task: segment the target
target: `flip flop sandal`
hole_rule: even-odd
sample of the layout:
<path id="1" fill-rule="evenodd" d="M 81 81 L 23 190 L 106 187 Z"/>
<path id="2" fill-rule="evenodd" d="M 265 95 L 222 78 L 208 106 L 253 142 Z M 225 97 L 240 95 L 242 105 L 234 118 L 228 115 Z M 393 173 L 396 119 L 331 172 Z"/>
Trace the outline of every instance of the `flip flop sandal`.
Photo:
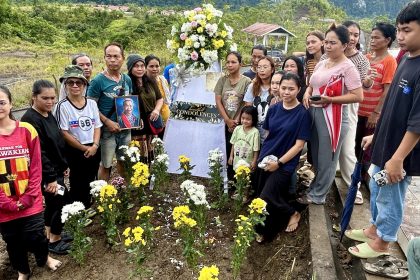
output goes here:
<path id="1" fill-rule="evenodd" d="M 408 270 L 408 266 L 406 261 L 398 258 L 391 255 L 388 255 L 383 257 L 383 260 L 389 261 L 395 264 L 398 268 Z"/>
<path id="2" fill-rule="evenodd" d="M 390 261 L 384 260 L 380 260 L 374 263 L 368 263 L 366 262 L 363 266 L 364 271 L 371 274 L 381 276 L 387 277 L 393 279 L 405 279 L 407 278 L 409 274 L 407 270 L 402 269 L 398 268 L 395 264 Z"/>
<path id="3" fill-rule="evenodd" d="M 357 191 L 356 198 L 354 204 L 357 205 L 362 205 L 364 202 L 362 193 L 359 191 Z"/>
<path id="4" fill-rule="evenodd" d="M 307 188 L 309 188 L 309 187 L 311 183 L 312 182 L 308 180 L 304 180 L 300 182 L 300 184 Z"/>
<path id="5" fill-rule="evenodd" d="M 350 247 L 348 250 L 350 254 L 359 258 L 376 258 L 385 255 L 389 255 L 389 253 L 387 252 L 378 252 L 374 250 L 365 242 L 366 243 L 362 243 L 354 247 Z M 356 251 L 352 248 L 356 248 L 359 250 L 357 251 Z"/>
<path id="6" fill-rule="evenodd" d="M 50 243 L 48 245 L 49 252 L 51 252 L 58 255 L 66 255 L 70 249 L 71 248 L 70 244 L 62 240 L 58 240 L 58 241 Z"/>
<path id="7" fill-rule="evenodd" d="M 298 168 L 297 173 L 299 176 L 303 174 L 305 171 L 310 169 L 310 167 L 308 166 L 304 166 L 306 165 L 302 166 L 299 170 Z"/>
<path id="8" fill-rule="evenodd" d="M 94 209 L 90 208 L 86 210 L 85 211 L 85 216 L 86 218 L 90 218 L 94 217 L 97 213 Z"/>
<path id="9" fill-rule="evenodd" d="M 315 175 L 313 171 L 309 169 L 307 170 L 305 170 L 300 177 L 304 180 L 308 181 L 312 181 L 315 177 Z"/>
<path id="10" fill-rule="evenodd" d="M 70 233 L 66 232 L 62 232 L 61 235 L 61 240 L 66 241 L 64 242 L 68 242 L 73 241 L 74 238 L 73 237 Z"/>
<path id="11" fill-rule="evenodd" d="M 346 230 L 344 235 L 350 239 L 361 242 L 366 242 L 366 243 L 373 240 L 368 237 L 363 233 L 363 229 L 355 229 L 351 230 Z"/>

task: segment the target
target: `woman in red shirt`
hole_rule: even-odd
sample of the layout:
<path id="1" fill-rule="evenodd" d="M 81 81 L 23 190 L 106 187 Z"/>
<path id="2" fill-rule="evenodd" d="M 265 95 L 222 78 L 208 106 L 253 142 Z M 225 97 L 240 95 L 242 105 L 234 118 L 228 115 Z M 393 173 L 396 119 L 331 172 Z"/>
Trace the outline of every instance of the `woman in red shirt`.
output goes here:
<path id="1" fill-rule="evenodd" d="M 13 120 L 11 113 L 12 103 L 10 91 L 5 86 L 0 86 L 0 230 L 3 239 L 6 243 L 8 255 L 13 268 L 17 270 L 19 275 L 18 280 L 28 279 L 30 272 L 28 260 L 28 251 L 33 252 L 38 266 L 47 265 L 51 270 L 55 270 L 60 266 L 61 262 L 48 256 L 48 240 L 44 234 L 45 224 L 43 217 L 43 209 L 41 187 L 42 171 L 40 145 L 37 132 L 30 124 Z"/>

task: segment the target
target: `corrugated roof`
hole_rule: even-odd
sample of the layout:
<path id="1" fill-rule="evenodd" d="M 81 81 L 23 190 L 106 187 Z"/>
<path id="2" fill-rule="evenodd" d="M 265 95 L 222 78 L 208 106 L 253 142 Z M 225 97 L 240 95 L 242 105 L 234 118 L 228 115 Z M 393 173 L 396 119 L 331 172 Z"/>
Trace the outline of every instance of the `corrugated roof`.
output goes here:
<path id="1" fill-rule="evenodd" d="M 244 32 L 258 36 L 263 36 L 274 31 L 278 31 L 275 33 L 286 33 L 294 37 L 296 37 L 295 35 L 283 27 L 279 25 L 273 24 L 263 23 L 259 23 L 258 22 L 241 30 Z"/>

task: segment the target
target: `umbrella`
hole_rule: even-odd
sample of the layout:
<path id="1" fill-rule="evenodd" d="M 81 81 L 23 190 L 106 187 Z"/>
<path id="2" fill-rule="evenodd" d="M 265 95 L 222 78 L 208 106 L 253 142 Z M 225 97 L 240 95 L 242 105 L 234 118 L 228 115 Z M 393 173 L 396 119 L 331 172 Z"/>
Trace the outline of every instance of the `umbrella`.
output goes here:
<path id="1" fill-rule="evenodd" d="M 340 241 L 342 241 L 343 235 L 349 224 L 350 220 L 353 210 L 355 200 L 358 189 L 358 185 L 361 179 L 361 171 L 363 166 L 362 162 L 363 154 L 363 149 L 359 155 L 358 160 L 355 165 L 353 173 L 351 177 L 352 179 L 348 191 L 344 205 L 342 216 L 340 223 L 341 232 L 340 237 Z"/>
<path id="2" fill-rule="evenodd" d="M 330 136 L 331 142 L 331 146 L 333 154 L 336 152 L 340 136 L 342 117 L 342 104 L 333 104 L 331 103 L 324 107 L 323 110 Z M 319 91 L 322 95 L 332 97 L 336 96 L 340 96 L 343 94 L 344 86 L 344 75 L 333 75 L 325 86 L 320 87 Z"/>

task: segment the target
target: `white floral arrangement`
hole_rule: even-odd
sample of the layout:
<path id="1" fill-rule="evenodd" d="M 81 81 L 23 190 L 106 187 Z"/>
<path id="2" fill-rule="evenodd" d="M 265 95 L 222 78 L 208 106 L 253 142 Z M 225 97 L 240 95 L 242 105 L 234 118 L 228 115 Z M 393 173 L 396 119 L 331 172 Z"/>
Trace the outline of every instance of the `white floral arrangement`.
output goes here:
<path id="1" fill-rule="evenodd" d="M 155 155 L 156 158 L 158 155 L 165 154 L 165 150 L 164 143 L 160 138 L 156 137 L 152 139 L 151 144 L 153 148 Z M 169 161 L 169 158 L 168 159 Z"/>
<path id="2" fill-rule="evenodd" d="M 136 163 L 140 161 L 140 152 L 139 148 L 134 146 L 130 147 L 126 145 L 122 145 L 119 149 L 123 151 L 123 155 L 120 158 L 121 161 L 128 161 L 132 163 Z"/>
<path id="3" fill-rule="evenodd" d="M 225 56 L 228 52 L 237 50 L 237 45 L 232 40 L 233 29 L 222 21 L 223 12 L 214 8 L 212 4 L 203 4 L 203 6 L 185 12 L 178 23 L 172 26 L 171 35 L 171 39 L 167 41 L 167 47 L 171 53 L 177 53 L 177 57 L 180 64 L 184 66 L 195 74 L 199 74 L 210 68 L 212 64 Z"/>
<path id="4" fill-rule="evenodd" d="M 207 207 L 208 208 L 210 208 L 209 204 L 207 201 L 206 197 L 205 188 L 203 185 L 197 184 L 194 181 L 190 180 L 185 180 L 180 186 L 183 192 L 194 205 L 203 205 Z"/>
<path id="5" fill-rule="evenodd" d="M 215 164 L 220 164 L 222 163 L 224 154 L 218 149 L 220 148 L 215 148 L 217 149 L 211 150 L 209 152 L 208 162 L 210 167 L 217 165 Z"/>
<path id="6" fill-rule="evenodd" d="M 62 223 L 64 223 L 72 216 L 82 214 L 85 209 L 85 208 L 82 202 L 76 201 L 71 204 L 66 204 L 68 205 L 63 206 L 62 210 L 61 219 Z"/>
<path id="7" fill-rule="evenodd" d="M 169 166 L 169 156 L 166 154 L 159 154 L 159 156 L 158 154 L 153 162 L 152 160 L 152 164 L 153 164 L 155 160 L 157 163 L 161 163 L 165 165 L 165 166 Z"/>
<path id="8" fill-rule="evenodd" d="M 90 189 L 91 187 L 90 193 L 92 196 L 97 197 L 99 194 L 102 187 L 108 184 L 106 181 L 102 180 L 95 180 L 90 183 Z"/>

